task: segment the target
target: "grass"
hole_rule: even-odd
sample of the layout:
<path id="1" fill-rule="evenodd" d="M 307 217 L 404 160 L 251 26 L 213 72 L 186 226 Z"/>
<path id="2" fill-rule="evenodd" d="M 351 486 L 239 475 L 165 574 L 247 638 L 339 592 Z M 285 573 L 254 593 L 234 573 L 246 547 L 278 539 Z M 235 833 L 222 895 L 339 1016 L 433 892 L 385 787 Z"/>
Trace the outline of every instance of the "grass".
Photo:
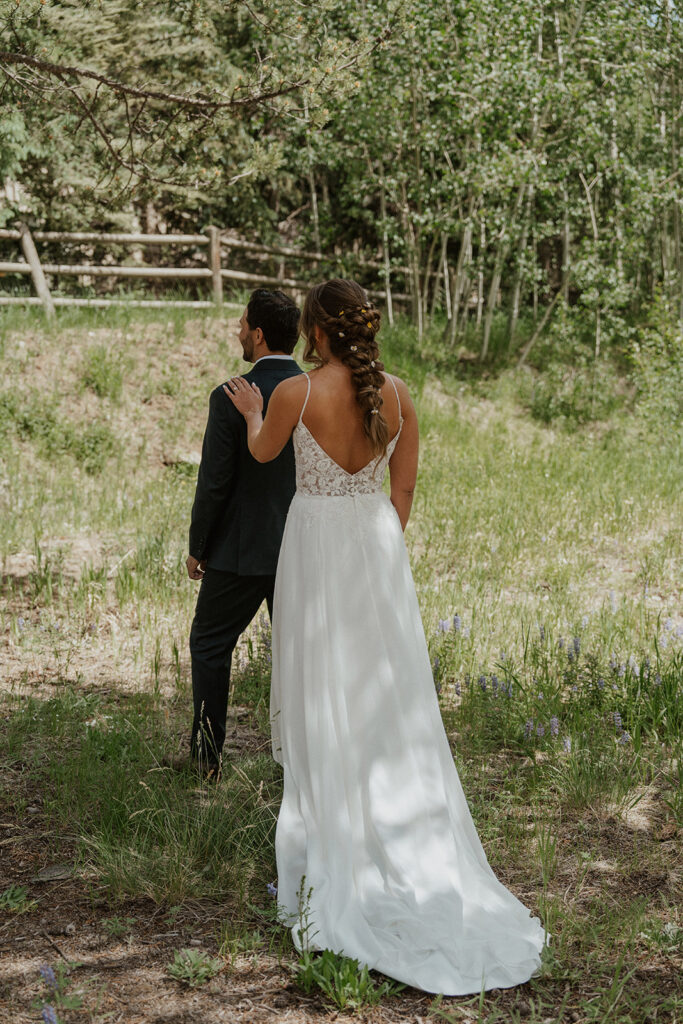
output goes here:
<path id="1" fill-rule="evenodd" d="M 683 936 L 675 847 L 683 816 L 683 653 L 681 604 L 683 456 L 681 435 L 627 402 L 604 395 L 592 409 L 572 377 L 556 392 L 532 371 L 509 370 L 472 380 L 430 340 L 419 354 L 411 332 L 402 325 L 383 334 L 385 363 L 408 379 L 422 425 L 420 479 L 407 538 L 445 722 L 472 812 L 494 870 L 545 922 L 553 935 L 541 976 L 522 989 L 414 1007 L 407 994 L 389 997 L 394 1012 L 481 1022 L 558 1019 L 625 1023 L 680 1020 L 683 1009 L 677 974 Z M 276 880 L 272 841 L 282 779 L 268 752 L 269 630 L 264 616 L 252 625 L 235 658 L 231 758 L 221 785 L 211 788 L 165 770 L 162 757 L 185 737 L 189 711 L 188 633 L 197 589 L 184 575 L 187 527 L 210 389 L 243 366 L 227 326 L 230 308 L 221 316 L 174 311 L 65 311 L 49 329 L 34 312 L 10 311 L 0 332 L 0 363 L 6 384 L 0 398 L 2 591 L 0 607 L 4 670 L 0 739 L 3 821 L 21 823 L 35 804 L 51 837 L 51 854 L 71 857 L 111 942 L 134 936 L 142 918 L 134 901 L 146 900 L 171 920 L 201 903 L 213 922 L 215 952 L 231 965 L 295 964 L 286 932 L 276 924 L 266 886 Z M 335 959 L 311 966 L 345 999 L 373 1002 L 374 983 Z M 0 897 L 13 921 L 43 913 L 45 897 L 17 872 Z M 209 999 L 223 972 L 200 987 Z"/>

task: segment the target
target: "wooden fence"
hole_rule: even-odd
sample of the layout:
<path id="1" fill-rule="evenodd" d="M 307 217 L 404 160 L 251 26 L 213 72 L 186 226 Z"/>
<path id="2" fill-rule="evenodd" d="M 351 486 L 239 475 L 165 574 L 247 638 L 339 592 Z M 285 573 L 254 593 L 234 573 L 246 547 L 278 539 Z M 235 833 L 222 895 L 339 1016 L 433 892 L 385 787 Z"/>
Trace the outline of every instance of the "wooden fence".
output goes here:
<path id="1" fill-rule="evenodd" d="M 228 280 L 256 286 L 261 285 L 299 292 L 307 291 L 312 281 L 286 275 L 286 263 L 292 261 L 329 266 L 341 263 L 340 258 L 284 246 L 262 245 L 233 237 L 213 226 L 201 234 L 160 234 L 39 231 L 31 232 L 26 224 L 20 223 L 16 229 L 0 229 L 0 239 L 20 242 L 24 261 L 0 261 L 0 276 L 11 274 L 31 275 L 35 296 L 0 295 L 0 305 L 21 304 L 42 305 L 48 317 L 54 317 L 56 306 L 87 306 L 104 307 L 124 304 L 141 307 L 162 307 L 170 305 L 198 308 L 220 307 L 223 301 L 223 281 Z M 35 243 L 54 242 L 82 246 L 89 245 L 180 246 L 207 249 L 206 265 L 176 267 L 172 266 L 79 263 L 69 264 L 41 262 Z M 69 275 L 90 278 L 118 278 L 140 280 L 206 280 L 211 298 L 197 300 L 159 299 L 93 298 L 52 296 L 46 275 Z M 383 278 L 384 289 L 367 291 L 371 297 L 386 301 L 391 320 L 393 301 L 409 301 L 409 295 L 392 292 L 389 268 L 375 261 L 355 260 L 354 265 Z M 277 275 L 259 274 L 225 265 L 225 252 L 241 252 L 260 259 L 278 260 Z M 400 274 L 406 273 L 405 268 L 395 268 Z"/>

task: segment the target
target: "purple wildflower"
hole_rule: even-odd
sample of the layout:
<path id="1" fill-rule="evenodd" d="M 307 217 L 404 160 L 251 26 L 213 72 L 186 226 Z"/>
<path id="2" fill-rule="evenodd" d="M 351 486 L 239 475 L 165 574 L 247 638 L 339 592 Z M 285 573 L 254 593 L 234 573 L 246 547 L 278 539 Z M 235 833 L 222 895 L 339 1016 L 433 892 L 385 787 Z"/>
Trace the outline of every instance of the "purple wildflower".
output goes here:
<path id="1" fill-rule="evenodd" d="M 563 747 L 566 752 L 571 752 L 572 741 L 570 736 L 565 736 L 563 742 Z"/>
<path id="2" fill-rule="evenodd" d="M 571 688 L 573 692 L 577 692 L 578 690 L 578 686 L 577 684 L 573 684 Z"/>
<path id="3" fill-rule="evenodd" d="M 43 1007 L 41 1015 L 44 1022 L 44 1024 L 59 1024 L 59 1022 L 56 1011 L 50 1004 Z"/>
<path id="4" fill-rule="evenodd" d="M 25 621 L 23 617 L 19 616 L 17 620 L 18 629 L 23 630 L 25 625 Z"/>
<path id="5" fill-rule="evenodd" d="M 58 989 L 58 982 L 52 967 L 44 963 L 39 969 L 42 978 L 48 988 L 53 992 Z"/>
<path id="6" fill-rule="evenodd" d="M 545 628 L 543 625 L 539 625 L 538 630 L 539 628 L 539 637 L 541 642 L 545 642 Z"/>
<path id="7" fill-rule="evenodd" d="M 538 737 L 543 737 L 545 733 L 545 729 L 543 725 L 539 722 L 536 729 L 536 733 Z"/>
<path id="8" fill-rule="evenodd" d="M 557 645 L 559 649 L 563 649 L 564 647 L 564 642 L 565 644 L 564 638 L 560 637 L 557 642 Z"/>
<path id="9" fill-rule="evenodd" d="M 455 691 L 456 695 L 460 696 L 461 692 L 461 688 L 460 683 L 456 682 L 455 685 Z"/>
<path id="10" fill-rule="evenodd" d="M 449 631 L 450 623 L 448 619 L 439 619 L 437 631 L 441 633 L 445 633 Z"/>
<path id="11" fill-rule="evenodd" d="M 572 640 L 574 653 L 578 659 L 580 653 L 581 647 L 581 642 L 579 637 L 575 636 Z"/>
<path id="12" fill-rule="evenodd" d="M 433 663 L 433 668 L 434 672 L 438 672 L 440 665 L 440 660 L 438 656 L 435 656 Z"/>
<path id="13" fill-rule="evenodd" d="M 620 713 L 616 711 L 612 713 L 613 723 L 616 729 L 620 729 L 622 726 L 622 719 Z"/>
<path id="14" fill-rule="evenodd" d="M 574 650 L 570 647 L 567 651 L 567 656 L 569 663 L 573 663 L 575 655 L 574 654 Z"/>
<path id="15" fill-rule="evenodd" d="M 269 895 L 273 897 L 277 897 L 277 887 L 273 882 L 269 882 L 266 887 Z"/>
<path id="16" fill-rule="evenodd" d="M 467 673 L 464 678 L 464 682 L 466 687 L 469 687 L 471 684 L 471 677 L 469 673 Z"/>
<path id="17" fill-rule="evenodd" d="M 455 632 L 460 632 L 462 624 L 460 616 L 456 613 L 453 617 L 453 628 Z"/>
<path id="18" fill-rule="evenodd" d="M 631 737 L 628 731 L 624 730 L 618 738 L 618 742 L 621 744 L 625 744 L 631 742 Z"/>
<path id="19" fill-rule="evenodd" d="M 668 632 L 672 630 L 673 628 L 673 622 L 672 618 L 669 617 L 668 616 L 663 625 L 664 625 L 664 629 Z"/>
<path id="20" fill-rule="evenodd" d="M 493 692 L 495 693 L 498 691 L 499 683 L 498 677 L 494 673 L 491 677 L 491 683 Z"/>
<path id="21" fill-rule="evenodd" d="M 533 730 L 533 720 L 526 720 L 524 728 L 524 735 L 525 739 L 529 739 Z"/>
<path id="22" fill-rule="evenodd" d="M 598 688 L 602 690 L 603 690 L 605 686 L 605 682 L 603 678 L 598 678 L 597 683 Z"/>
<path id="23" fill-rule="evenodd" d="M 655 675 L 654 681 L 654 685 L 656 686 L 660 686 L 662 681 L 661 679 L 661 675 L 657 672 Z"/>
<path id="24" fill-rule="evenodd" d="M 486 692 L 487 687 L 487 683 L 486 676 L 483 674 L 479 676 L 478 682 L 482 692 Z"/>
<path id="25" fill-rule="evenodd" d="M 550 720 L 550 732 L 553 737 L 558 736 L 559 732 L 559 720 L 556 716 L 552 716 Z"/>

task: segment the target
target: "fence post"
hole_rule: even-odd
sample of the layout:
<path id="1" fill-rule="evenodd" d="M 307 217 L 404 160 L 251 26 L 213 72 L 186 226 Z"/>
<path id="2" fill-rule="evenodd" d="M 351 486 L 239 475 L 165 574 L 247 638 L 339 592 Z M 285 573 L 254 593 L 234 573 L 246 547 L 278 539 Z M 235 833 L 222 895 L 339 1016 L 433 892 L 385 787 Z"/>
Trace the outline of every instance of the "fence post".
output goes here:
<path id="1" fill-rule="evenodd" d="M 51 295 L 37 252 L 34 242 L 27 224 L 19 221 L 18 227 L 20 234 L 20 241 L 24 255 L 30 267 L 35 290 L 42 303 L 47 319 L 52 321 L 55 317 L 55 307 Z"/>
<path id="2" fill-rule="evenodd" d="M 223 291 L 221 271 L 221 262 L 220 233 L 218 228 L 214 226 L 209 226 L 206 230 L 209 240 L 209 266 L 212 274 L 213 296 L 213 301 L 218 307 L 222 306 L 223 298 Z"/>

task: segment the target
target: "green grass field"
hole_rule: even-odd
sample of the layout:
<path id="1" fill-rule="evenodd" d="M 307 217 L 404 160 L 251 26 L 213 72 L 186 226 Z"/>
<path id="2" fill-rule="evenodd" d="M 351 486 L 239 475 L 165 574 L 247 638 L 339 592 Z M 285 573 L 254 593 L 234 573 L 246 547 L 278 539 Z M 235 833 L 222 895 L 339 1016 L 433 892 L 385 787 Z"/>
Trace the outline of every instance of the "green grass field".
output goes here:
<path id="1" fill-rule="evenodd" d="M 2 720 L 0 735 L 3 877 L 0 883 L 0 998 L 22 1023 L 39 1019 L 41 1006 L 54 1005 L 61 1021 L 201 1020 L 330 1020 L 339 978 L 328 993 L 291 978 L 296 959 L 287 934 L 277 926 L 267 885 L 276 879 L 272 844 L 281 776 L 268 754 L 269 629 L 264 617 L 254 622 L 237 656 L 224 780 L 207 789 L 162 768 L 163 755 L 181 749 L 189 723 L 190 690 L 187 639 L 197 590 L 184 573 L 187 531 L 209 391 L 241 367 L 233 329 L 236 307 L 218 316 L 66 311 L 49 330 L 36 313 L 7 313 L 0 337 L 0 417 Z M 553 935 L 540 976 L 518 989 L 441 1002 L 417 993 L 358 997 L 366 1020 L 671 1022 L 683 1020 L 680 835 L 683 829 L 683 442 L 679 423 L 659 417 L 617 382 L 614 402 L 597 402 L 605 417 L 577 425 L 567 405 L 561 417 L 549 416 L 548 380 L 526 369 L 472 377 L 431 338 L 420 355 L 408 327 L 383 332 L 385 365 L 407 379 L 418 407 L 422 438 L 419 484 L 407 538 L 447 731 L 482 841 L 497 875 L 544 921 Z M 64 967 L 55 985 L 40 978 L 41 964 Z M 57 863 L 62 875 L 50 881 L 39 874 Z"/>

